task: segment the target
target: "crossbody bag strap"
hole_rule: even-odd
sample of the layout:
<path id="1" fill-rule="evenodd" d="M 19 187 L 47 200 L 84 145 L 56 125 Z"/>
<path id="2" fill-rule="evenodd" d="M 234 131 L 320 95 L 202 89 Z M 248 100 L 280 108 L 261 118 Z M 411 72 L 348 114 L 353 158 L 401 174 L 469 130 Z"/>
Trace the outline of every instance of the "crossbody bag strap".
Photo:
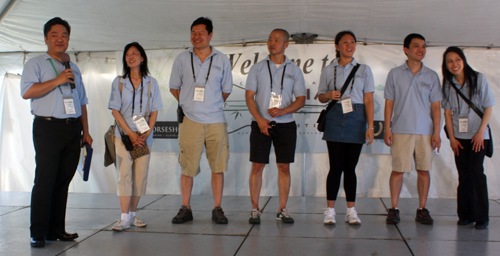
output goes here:
<path id="1" fill-rule="evenodd" d="M 122 97 L 123 87 L 123 83 L 121 82 L 122 76 L 118 76 L 120 96 L 120 98 Z M 122 130 L 116 121 L 116 118 L 115 120 L 115 126 L 117 126 L 119 130 L 120 134 L 125 135 L 122 132 Z"/>
<path id="2" fill-rule="evenodd" d="M 150 116 L 149 111 L 150 98 L 151 92 L 151 82 L 148 82 L 148 101 L 146 111 L 145 119 L 149 121 L 148 118 Z"/>
<path id="3" fill-rule="evenodd" d="M 343 95 L 348 86 L 348 85 L 353 78 L 355 74 L 360 66 L 359 62 L 352 70 L 346 80 L 341 90 L 341 94 L 340 98 Z M 337 100 L 332 100 L 329 104 L 326 109 L 326 113 L 327 112 L 339 101 Z"/>
<path id="4" fill-rule="evenodd" d="M 456 86 L 449 78 L 449 82 L 453 88 L 454 88 L 457 93 L 474 111 L 481 119 L 483 118 L 483 114 L 472 101 L 465 96 Z"/>

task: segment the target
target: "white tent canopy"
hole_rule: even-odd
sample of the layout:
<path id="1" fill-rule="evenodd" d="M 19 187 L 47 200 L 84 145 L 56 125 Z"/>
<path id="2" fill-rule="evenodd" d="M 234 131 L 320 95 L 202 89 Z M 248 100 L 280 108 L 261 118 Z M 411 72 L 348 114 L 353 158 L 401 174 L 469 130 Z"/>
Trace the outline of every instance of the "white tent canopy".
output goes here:
<path id="1" fill-rule="evenodd" d="M 67 20 L 72 27 L 70 51 L 108 51 L 121 50 L 126 43 L 138 40 L 145 49 L 160 49 L 190 47 L 188 37 L 190 24 L 199 16 L 209 16 L 214 22 L 214 32 L 213 45 L 223 45 L 267 40 L 269 31 L 279 26 L 292 33 L 313 33 L 318 35 L 320 39 L 331 40 L 338 31 L 348 29 L 355 32 L 360 42 L 401 44 L 404 36 L 411 32 L 423 33 L 431 46 L 446 46 L 450 45 L 484 47 L 500 47 L 500 31 L 497 26 L 500 22 L 500 0 L 416 0 L 412 1 L 392 0 L 353 0 L 349 1 L 329 0 L 255 0 L 251 1 L 237 0 L 193 0 L 171 1 L 145 0 L 138 1 L 118 0 L 82 0 L 74 1 L 52 0 L 0 0 L 0 12 L 3 8 L 0 24 L 0 52 L 31 51 L 46 51 L 43 39 L 42 25 L 51 18 L 57 16 Z"/>

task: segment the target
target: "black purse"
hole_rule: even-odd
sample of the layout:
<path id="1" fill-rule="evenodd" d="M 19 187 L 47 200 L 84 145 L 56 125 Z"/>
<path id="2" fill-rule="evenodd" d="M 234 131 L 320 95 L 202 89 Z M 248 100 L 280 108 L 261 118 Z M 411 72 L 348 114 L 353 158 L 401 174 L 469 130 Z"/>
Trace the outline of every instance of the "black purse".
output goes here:
<path id="1" fill-rule="evenodd" d="M 121 139 L 127 151 L 131 151 L 134 150 L 134 147 L 131 141 L 129 136 L 127 135 L 121 134 Z"/>
<path id="2" fill-rule="evenodd" d="M 477 115 L 482 119 L 484 115 L 471 100 L 468 99 L 456 86 L 453 82 L 453 81 L 450 80 L 448 81 L 455 90 L 460 97 L 468 104 L 470 108 L 472 108 Z M 485 155 L 490 158 L 492 157 L 493 153 L 493 139 L 490 126 L 488 123 L 488 129 L 489 133 L 490 141 L 486 149 Z M 445 125 L 444 129 L 447 137 L 449 140 L 449 135 Z"/>
<path id="3" fill-rule="evenodd" d="M 326 124 L 326 115 L 333 107 L 338 101 L 339 100 L 332 100 L 328 105 L 326 109 L 322 110 L 317 121 L 317 127 L 318 131 L 323 132 L 324 132 Z M 360 64 L 358 63 L 352 70 L 346 80 L 341 90 L 341 96 L 339 97 L 342 97 L 350 82 L 359 68 Z"/>

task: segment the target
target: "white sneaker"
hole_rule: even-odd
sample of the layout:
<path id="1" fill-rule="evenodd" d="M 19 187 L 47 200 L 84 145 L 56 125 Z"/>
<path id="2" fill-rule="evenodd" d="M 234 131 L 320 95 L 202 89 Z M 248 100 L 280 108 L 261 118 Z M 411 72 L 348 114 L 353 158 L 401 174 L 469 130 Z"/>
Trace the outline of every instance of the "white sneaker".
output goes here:
<path id="1" fill-rule="evenodd" d="M 348 208 L 346 215 L 345 221 L 351 225 L 357 225 L 361 224 L 361 220 L 360 220 L 354 207 L 351 209 Z"/>
<path id="2" fill-rule="evenodd" d="M 336 223 L 335 217 L 336 213 L 334 208 L 326 208 L 326 210 L 324 214 L 325 215 L 324 220 L 324 224 L 332 225 Z"/>
<path id="3" fill-rule="evenodd" d="M 122 231 L 126 229 L 130 228 L 130 222 L 125 220 L 119 220 L 112 228 L 113 230 L 118 231 Z"/>
<path id="4" fill-rule="evenodd" d="M 147 226 L 147 224 L 141 220 L 136 216 L 134 216 L 130 221 L 130 226 L 143 227 Z"/>

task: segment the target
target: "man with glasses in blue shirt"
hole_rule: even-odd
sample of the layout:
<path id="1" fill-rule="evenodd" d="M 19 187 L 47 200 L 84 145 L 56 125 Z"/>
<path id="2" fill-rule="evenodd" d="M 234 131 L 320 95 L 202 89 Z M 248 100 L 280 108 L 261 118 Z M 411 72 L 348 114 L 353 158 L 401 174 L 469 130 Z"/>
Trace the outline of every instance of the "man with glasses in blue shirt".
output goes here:
<path id="1" fill-rule="evenodd" d="M 228 58 L 210 45 L 213 34 L 213 26 L 211 20 L 201 16 L 191 24 L 191 40 L 192 48 L 178 55 L 173 64 L 170 81 L 170 90 L 179 103 L 179 108 L 184 114 L 183 120 L 179 120 L 179 162 L 181 166 L 181 186 L 182 206 L 177 215 L 172 219 L 172 223 L 178 224 L 184 223 L 193 219 L 190 202 L 193 185 L 193 178 L 200 173 L 200 160 L 204 147 L 206 150 L 206 154 L 212 173 L 212 184 L 214 203 L 214 208 L 212 212 L 212 220 L 219 224 L 227 224 L 228 220 L 221 208 L 224 180 L 224 173 L 227 169 L 227 163 L 229 158 L 227 125 L 222 107 L 225 101 L 232 91 L 232 79 L 231 66 Z"/>
<path id="2" fill-rule="evenodd" d="M 442 98 L 440 83 L 437 73 L 423 65 L 422 61 L 426 52 L 426 43 L 424 37 L 419 34 L 409 34 L 404 41 L 404 51 L 408 60 L 402 65 L 391 70 L 388 75 L 384 95 L 386 100 L 384 117 L 385 123 L 385 131 L 384 140 L 387 146 L 391 146 L 392 164 L 392 172 L 390 178 L 390 188 L 392 207 L 388 211 L 386 224 L 396 224 L 400 221 L 398 203 L 403 181 L 403 173 L 412 171 L 412 158 L 414 158 L 418 177 L 417 186 L 419 197 L 419 205 L 415 220 L 423 224 L 433 224 L 433 220 L 425 207 L 430 185 L 430 171 L 435 148 L 439 152 L 441 143 L 440 134 L 440 121 L 441 115 L 440 102 Z"/>

